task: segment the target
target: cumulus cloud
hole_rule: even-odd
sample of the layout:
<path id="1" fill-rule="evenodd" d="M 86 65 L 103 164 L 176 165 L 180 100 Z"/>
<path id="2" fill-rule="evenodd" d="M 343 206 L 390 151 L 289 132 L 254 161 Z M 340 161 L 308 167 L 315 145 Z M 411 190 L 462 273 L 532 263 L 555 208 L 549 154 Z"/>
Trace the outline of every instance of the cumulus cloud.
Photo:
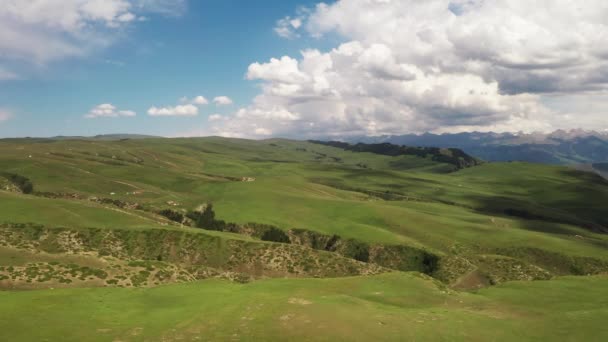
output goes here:
<path id="1" fill-rule="evenodd" d="M 136 116 L 136 112 L 129 110 L 119 110 L 112 104 L 107 103 L 105 104 L 101 104 L 91 109 L 84 117 L 90 119 L 100 118 L 107 117 L 105 118 L 128 117 L 132 117 Z"/>
<path id="2" fill-rule="evenodd" d="M 147 111 L 148 115 L 157 117 L 158 116 L 198 116 L 199 110 L 197 106 L 190 104 L 185 105 L 179 105 L 172 107 L 171 106 L 167 107 L 152 107 Z"/>
<path id="3" fill-rule="evenodd" d="M 280 59 L 272 58 L 269 63 L 254 63 L 249 66 L 246 77 L 250 80 L 256 80 L 256 79 L 272 81 L 280 83 L 303 82 L 307 81 L 307 75 L 299 70 L 299 61 L 288 56 L 284 56 Z"/>
<path id="4" fill-rule="evenodd" d="M 209 104 L 209 102 L 206 97 L 200 95 L 193 98 L 189 98 L 185 96 L 181 98 L 180 98 L 179 102 L 182 104 L 190 104 L 198 106 L 201 106 Z"/>
<path id="5" fill-rule="evenodd" d="M 197 116 L 199 113 L 199 107 L 202 106 L 207 105 L 209 102 L 204 96 L 200 95 L 193 98 L 183 97 L 179 99 L 180 105 L 174 106 L 161 107 L 157 107 L 153 106 L 148 111 L 148 115 L 153 116 Z"/>
<path id="6" fill-rule="evenodd" d="M 42 0 L 29 1 L 0 0 L 0 60 L 9 63 L 28 63 L 41 65 L 67 58 L 83 57 L 110 45 L 116 40 L 125 27 L 143 19 L 143 15 L 149 13 L 158 13 L 169 14 L 173 8 L 183 8 L 186 0 L 169 1 L 161 0 Z"/>
<path id="7" fill-rule="evenodd" d="M 328 34 L 342 36 L 343 42 L 329 51 L 305 50 L 298 56 L 285 56 L 251 64 L 246 74 L 246 79 L 259 81 L 262 90 L 250 106 L 239 110 L 227 119 L 213 124 L 211 133 L 231 136 L 282 135 L 303 137 L 360 134 L 396 134 L 427 131 L 448 132 L 467 130 L 531 131 L 558 128 L 567 117 L 553 106 L 546 106 L 546 96 L 562 96 L 566 94 L 588 94 L 599 98 L 608 91 L 608 3 L 600 0 L 577 2 L 566 0 L 527 1 L 523 0 L 399 0 L 339 0 L 331 4 L 320 3 L 310 11 L 297 15 L 299 22 L 291 24 L 292 16 L 278 21 L 276 32 L 290 39 L 306 33 L 321 38 Z M 604 116 L 582 111 L 575 115 L 590 128 L 606 127 Z"/>
<path id="8" fill-rule="evenodd" d="M 197 96 L 193 99 L 192 99 L 191 103 L 197 105 L 206 105 L 210 102 L 203 96 Z"/>
<path id="9" fill-rule="evenodd" d="M 605 19 L 608 14 L 608 4 L 600 0 L 592 0 L 579 3 L 566 0 L 542 0 L 538 1 L 510 0 L 485 1 L 481 0 L 382 1 L 370 0 L 343 0 L 331 5 L 320 4 L 310 17 L 307 27 L 313 34 L 320 35 L 330 32 L 335 32 L 368 45 L 376 43 L 387 44 L 398 57 L 410 61 L 427 69 L 438 68 L 444 72 L 463 72 L 477 74 L 488 80 L 498 80 L 501 91 L 513 94 L 528 92 L 536 93 L 598 89 L 598 82 L 590 82 L 591 77 L 606 70 L 608 25 Z M 362 20 L 355 13 L 369 13 Z M 601 82 L 606 86 L 608 78 Z"/>
<path id="10" fill-rule="evenodd" d="M 233 103 L 232 99 L 226 96 L 218 96 L 213 99 L 213 102 L 218 106 L 222 106 L 229 105 L 233 104 Z"/>

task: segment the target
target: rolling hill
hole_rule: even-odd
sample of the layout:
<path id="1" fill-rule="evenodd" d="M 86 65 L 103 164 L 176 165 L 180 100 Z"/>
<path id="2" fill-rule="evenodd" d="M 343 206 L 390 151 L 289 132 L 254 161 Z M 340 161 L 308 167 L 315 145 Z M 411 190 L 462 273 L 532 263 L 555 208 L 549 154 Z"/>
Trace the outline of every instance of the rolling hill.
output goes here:
<path id="1" fill-rule="evenodd" d="M 455 340 L 536 340 L 541 339 L 604 340 L 608 335 L 601 322 L 608 317 L 606 307 L 608 260 L 608 182 L 597 175 L 560 166 L 524 163 L 481 163 L 460 150 L 395 148 L 387 145 L 349 145 L 276 139 L 257 141 L 213 137 L 181 139 L 12 139 L 0 141 L 0 287 L 0 339 L 26 342 L 44 338 L 68 340 L 115 340 L 278 339 L 302 340 L 314 330 L 319 340 L 418 339 Z"/>

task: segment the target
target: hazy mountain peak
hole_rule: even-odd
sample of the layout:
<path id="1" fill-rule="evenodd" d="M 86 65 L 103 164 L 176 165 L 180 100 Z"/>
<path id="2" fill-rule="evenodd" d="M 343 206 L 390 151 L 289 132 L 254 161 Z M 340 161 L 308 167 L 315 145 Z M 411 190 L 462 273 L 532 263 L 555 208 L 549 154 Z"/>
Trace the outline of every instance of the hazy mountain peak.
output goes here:
<path id="1" fill-rule="evenodd" d="M 386 142 L 399 145 L 430 147 L 445 147 L 458 148 L 473 156 L 490 161 L 508 161 L 512 160 L 556 164 L 571 164 L 608 162 L 608 132 L 601 132 L 580 129 L 566 130 L 561 129 L 550 133 L 536 132 L 529 133 L 519 132 L 512 133 L 478 132 L 447 134 L 438 134 L 426 133 L 418 135 L 412 134 L 397 136 L 363 137 L 353 137 L 346 140 L 353 142 L 364 142 L 371 143 Z"/>

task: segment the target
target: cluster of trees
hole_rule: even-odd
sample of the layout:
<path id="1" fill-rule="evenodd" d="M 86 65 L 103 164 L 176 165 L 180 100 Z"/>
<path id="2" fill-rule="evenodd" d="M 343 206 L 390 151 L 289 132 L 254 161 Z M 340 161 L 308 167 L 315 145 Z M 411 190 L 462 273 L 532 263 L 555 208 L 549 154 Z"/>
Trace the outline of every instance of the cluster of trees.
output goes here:
<path id="1" fill-rule="evenodd" d="M 34 189 L 33 182 L 32 184 L 31 180 L 23 176 L 16 174 L 5 172 L 1 172 L 0 176 L 4 177 L 20 189 L 20 191 L 24 193 L 25 194 L 29 194 L 33 193 Z"/>
<path id="2" fill-rule="evenodd" d="M 172 221 L 179 223 L 183 223 L 184 221 L 184 216 L 182 213 L 169 209 L 165 209 L 160 211 L 159 210 L 158 214 L 163 216 Z"/>
<path id="3" fill-rule="evenodd" d="M 195 227 L 202 228 L 202 229 L 220 231 L 225 231 L 227 225 L 225 221 L 221 220 L 216 220 L 215 215 L 212 204 L 208 204 L 199 210 L 190 211 L 185 215 L 193 222 Z"/>

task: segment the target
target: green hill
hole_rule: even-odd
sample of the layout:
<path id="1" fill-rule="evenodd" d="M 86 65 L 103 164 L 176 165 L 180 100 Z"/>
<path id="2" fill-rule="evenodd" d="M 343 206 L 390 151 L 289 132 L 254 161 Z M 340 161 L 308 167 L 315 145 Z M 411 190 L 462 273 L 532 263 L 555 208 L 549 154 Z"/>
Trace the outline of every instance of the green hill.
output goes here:
<path id="1" fill-rule="evenodd" d="M 604 302 L 608 264 L 608 182 L 597 175 L 556 166 L 521 163 L 481 163 L 457 151 L 428 149 L 395 153 L 366 148 L 277 139 L 254 141 L 213 137 L 185 139 L 14 139 L 0 141 L 0 289 L 0 312 L 12 312 L 0 325 L 1 340 L 39 340 L 42 336 L 67 340 L 128 340 L 216 338 L 300 339 L 313 328 L 321 340 L 358 339 L 532 340 L 570 335 L 572 340 L 601 340 L 608 336 L 597 323 L 608 316 Z M 83 315 L 92 318 L 73 330 L 69 322 Z M 359 336 L 350 335 L 356 326 L 365 331 Z M 37 317 L 48 317 L 33 330 Z M 558 323 L 562 315 L 570 317 L 567 323 Z M 133 309 L 121 311 L 126 301 Z M 45 303 L 33 308 L 31 301 Z"/>

